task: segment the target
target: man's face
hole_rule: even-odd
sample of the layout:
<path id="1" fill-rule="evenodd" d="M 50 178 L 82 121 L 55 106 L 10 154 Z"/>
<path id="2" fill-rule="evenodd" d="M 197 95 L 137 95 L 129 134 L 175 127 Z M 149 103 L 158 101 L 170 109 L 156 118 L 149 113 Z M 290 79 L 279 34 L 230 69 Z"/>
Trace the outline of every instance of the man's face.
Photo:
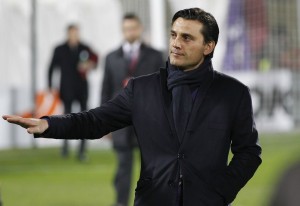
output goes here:
<path id="1" fill-rule="evenodd" d="M 134 19 L 125 19 L 123 22 L 122 28 L 123 30 L 124 39 L 130 43 L 134 43 L 133 42 L 140 39 L 142 34 L 142 27 L 139 21 L 138 21 Z"/>
<path id="2" fill-rule="evenodd" d="M 169 47 L 169 51 L 170 63 L 176 66 L 185 71 L 191 70 L 196 68 L 202 63 L 204 59 L 204 55 L 207 55 L 207 47 L 206 49 L 207 44 L 205 44 L 203 34 L 202 36 L 201 31 L 203 24 L 198 21 L 194 20 L 188 20 L 183 18 L 179 18 L 175 20 L 172 26 L 170 37 Z"/>
<path id="3" fill-rule="evenodd" d="M 79 34 L 79 29 L 77 28 L 72 28 L 68 30 L 68 42 L 72 44 L 74 44 L 74 45 L 79 43 L 79 37 L 80 39 Z"/>

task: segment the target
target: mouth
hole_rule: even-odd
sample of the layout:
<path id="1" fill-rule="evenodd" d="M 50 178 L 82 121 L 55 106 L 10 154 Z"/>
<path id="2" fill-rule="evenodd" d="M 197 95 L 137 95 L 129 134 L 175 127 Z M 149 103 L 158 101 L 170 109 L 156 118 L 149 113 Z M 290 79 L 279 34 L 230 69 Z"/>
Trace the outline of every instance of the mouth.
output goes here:
<path id="1" fill-rule="evenodd" d="M 171 51 L 171 54 L 174 56 L 184 56 L 184 54 L 176 51 Z"/>

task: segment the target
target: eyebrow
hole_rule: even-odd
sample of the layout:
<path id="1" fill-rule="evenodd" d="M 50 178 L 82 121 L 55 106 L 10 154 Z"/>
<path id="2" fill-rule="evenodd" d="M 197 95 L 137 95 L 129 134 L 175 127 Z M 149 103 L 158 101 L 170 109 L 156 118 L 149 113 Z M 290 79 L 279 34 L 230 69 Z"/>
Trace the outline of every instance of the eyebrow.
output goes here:
<path id="1" fill-rule="evenodd" d="M 188 33 L 180 33 L 181 36 L 185 36 L 194 37 L 194 36 Z M 177 35 L 177 32 L 173 30 L 171 30 L 170 33 L 176 33 Z"/>

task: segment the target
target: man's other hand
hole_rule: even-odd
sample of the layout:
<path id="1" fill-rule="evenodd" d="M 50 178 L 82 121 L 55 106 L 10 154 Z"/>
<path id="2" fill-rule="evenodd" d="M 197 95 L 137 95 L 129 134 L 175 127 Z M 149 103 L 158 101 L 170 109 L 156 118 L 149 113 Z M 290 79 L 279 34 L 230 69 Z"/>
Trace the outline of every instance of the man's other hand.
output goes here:
<path id="1" fill-rule="evenodd" d="M 28 118 L 23 118 L 18 116 L 12 115 L 5 115 L 1 117 L 10 123 L 16 124 L 26 129 L 29 134 L 41 134 L 47 130 L 49 126 L 48 124 L 48 121 L 44 119 Z"/>

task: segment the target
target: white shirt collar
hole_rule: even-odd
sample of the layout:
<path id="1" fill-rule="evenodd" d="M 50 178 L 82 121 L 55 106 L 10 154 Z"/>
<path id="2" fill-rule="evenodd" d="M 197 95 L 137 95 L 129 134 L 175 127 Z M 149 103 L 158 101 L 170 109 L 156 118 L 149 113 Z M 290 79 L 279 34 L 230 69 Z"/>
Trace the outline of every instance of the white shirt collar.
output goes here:
<path id="1" fill-rule="evenodd" d="M 130 43 L 126 41 L 122 46 L 123 51 L 126 55 L 127 54 L 131 52 L 135 53 L 134 54 L 138 53 L 141 45 L 141 41 L 138 40 L 134 42 L 130 44 Z"/>

